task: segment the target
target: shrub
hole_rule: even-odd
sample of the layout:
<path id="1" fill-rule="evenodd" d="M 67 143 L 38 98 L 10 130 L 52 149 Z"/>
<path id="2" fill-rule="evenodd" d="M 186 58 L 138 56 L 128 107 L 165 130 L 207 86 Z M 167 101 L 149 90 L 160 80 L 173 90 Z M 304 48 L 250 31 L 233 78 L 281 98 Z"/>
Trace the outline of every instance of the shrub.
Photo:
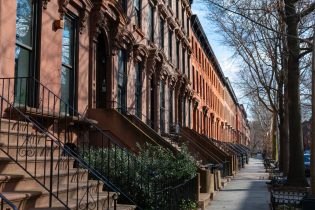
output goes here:
<path id="1" fill-rule="evenodd" d="M 149 144 L 142 147 L 138 146 L 140 151 L 138 155 L 131 154 L 117 147 L 105 148 L 107 149 L 92 148 L 92 147 L 87 150 L 81 151 L 81 154 L 90 166 L 102 173 L 110 182 L 119 187 L 121 191 L 130 194 L 137 204 L 147 210 L 153 209 L 158 196 L 161 202 L 161 195 L 157 195 L 157 192 L 169 187 L 175 186 L 192 178 L 196 175 L 197 167 L 196 162 L 193 157 L 189 155 L 187 146 L 183 145 L 180 152 L 176 154 L 172 153 L 171 151 L 160 146 L 150 145 Z"/>

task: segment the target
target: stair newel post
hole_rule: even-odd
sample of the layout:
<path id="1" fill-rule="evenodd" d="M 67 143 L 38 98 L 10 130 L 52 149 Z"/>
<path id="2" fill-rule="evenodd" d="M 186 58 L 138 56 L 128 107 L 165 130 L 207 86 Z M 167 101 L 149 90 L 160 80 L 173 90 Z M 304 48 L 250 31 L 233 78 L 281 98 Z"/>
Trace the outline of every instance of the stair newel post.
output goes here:
<path id="1" fill-rule="evenodd" d="M 111 181 L 110 176 L 110 155 L 111 149 L 110 151 L 111 144 L 110 146 L 110 141 L 107 137 L 107 145 L 108 143 L 107 151 L 108 149 L 107 158 L 107 176 L 109 180 L 109 182 Z M 107 206 L 109 209 L 110 204 L 109 199 L 110 194 L 109 193 L 109 188 L 108 186 L 107 193 L 108 195 L 107 196 L 108 200 L 107 198 Z"/>
<path id="2" fill-rule="evenodd" d="M 49 186 L 50 184 L 49 189 L 49 206 L 51 209 L 52 205 L 52 201 L 53 185 L 53 161 L 54 163 L 53 154 L 53 141 L 51 138 L 50 145 L 50 173 L 49 182 L 50 180 Z M 57 167 L 59 172 L 59 157 L 57 163 L 58 164 Z M 46 137 L 45 138 L 46 140 Z"/>
<path id="3" fill-rule="evenodd" d="M 117 206 L 118 194 L 116 193 L 114 193 L 112 197 L 112 198 L 114 202 L 114 210 L 117 210 Z M 109 207 L 108 208 L 109 210 Z"/>
<path id="4" fill-rule="evenodd" d="M 96 205 L 97 209 L 96 207 L 97 210 L 99 209 L 99 194 L 100 188 L 99 190 L 100 186 L 100 182 L 98 178 L 97 183 L 97 192 L 96 201 Z"/>

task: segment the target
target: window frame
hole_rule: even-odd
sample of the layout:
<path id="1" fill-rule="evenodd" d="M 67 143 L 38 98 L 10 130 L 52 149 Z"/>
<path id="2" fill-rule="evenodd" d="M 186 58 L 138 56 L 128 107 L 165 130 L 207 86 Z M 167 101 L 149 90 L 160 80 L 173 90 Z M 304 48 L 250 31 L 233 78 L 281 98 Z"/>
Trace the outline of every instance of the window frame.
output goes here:
<path id="1" fill-rule="evenodd" d="M 71 45 L 71 47 L 72 65 L 70 65 L 66 64 L 61 61 L 61 67 L 65 67 L 69 70 L 70 68 L 70 76 L 71 76 L 70 80 L 69 89 L 73 91 L 70 91 L 69 100 L 70 100 L 69 105 L 75 109 L 77 108 L 78 102 L 77 98 L 78 100 L 77 93 L 78 95 L 77 86 L 77 71 L 78 63 L 77 65 L 78 59 L 79 37 L 78 32 L 79 34 L 78 25 L 78 17 L 74 14 L 69 11 L 67 11 L 66 15 L 65 13 L 64 20 L 68 17 L 71 21 L 73 27 L 72 30 L 73 39 Z M 67 113 L 70 114 L 75 114 L 73 113 Z M 62 52 L 61 55 L 62 57 Z"/>
<path id="2" fill-rule="evenodd" d="M 142 27 L 142 0 L 134 0 L 134 4 L 135 16 L 135 23 L 137 27 L 141 29 Z M 139 4 L 138 6 L 135 2 L 138 2 Z"/>

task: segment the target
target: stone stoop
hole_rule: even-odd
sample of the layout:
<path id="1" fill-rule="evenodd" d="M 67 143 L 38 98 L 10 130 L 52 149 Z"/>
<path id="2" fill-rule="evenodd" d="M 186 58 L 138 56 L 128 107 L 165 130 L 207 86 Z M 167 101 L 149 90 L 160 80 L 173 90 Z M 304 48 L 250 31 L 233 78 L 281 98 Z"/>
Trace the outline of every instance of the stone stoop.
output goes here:
<path id="1" fill-rule="evenodd" d="M 210 203 L 212 199 L 211 198 L 211 194 L 209 193 L 200 193 L 199 195 L 198 206 L 201 210 L 205 210 L 206 208 Z"/>
<path id="2" fill-rule="evenodd" d="M 227 178 L 222 178 L 221 181 L 221 188 L 222 188 L 226 187 L 229 181 Z"/>
<path id="3" fill-rule="evenodd" d="M 0 118 L 0 192 L 21 210 L 66 210 L 63 204 L 53 196 L 52 199 L 52 208 L 49 208 L 49 193 L 39 182 L 47 186 L 51 186 L 46 182 L 50 182 L 50 174 L 52 174 L 52 192 L 71 209 L 86 209 L 88 204 L 96 210 L 114 210 L 113 192 L 103 191 L 103 183 L 95 180 L 89 180 L 87 170 L 73 167 L 74 163 L 73 159 L 66 156 L 62 156 L 62 149 L 49 139 L 45 138 L 42 134 L 36 133 L 32 125 L 28 123 Z M 136 206 L 117 204 L 117 210 L 135 210 Z M 53 166 L 50 165 L 51 161 L 51 146 L 53 146 Z M 3 209 L 9 208 L 8 204 L 4 204 Z M 9 156 L 18 161 L 13 161 Z M 85 198 L 88 193 L 89 199 Z M 24 170 L 25 168 L 29 173 Z"/>

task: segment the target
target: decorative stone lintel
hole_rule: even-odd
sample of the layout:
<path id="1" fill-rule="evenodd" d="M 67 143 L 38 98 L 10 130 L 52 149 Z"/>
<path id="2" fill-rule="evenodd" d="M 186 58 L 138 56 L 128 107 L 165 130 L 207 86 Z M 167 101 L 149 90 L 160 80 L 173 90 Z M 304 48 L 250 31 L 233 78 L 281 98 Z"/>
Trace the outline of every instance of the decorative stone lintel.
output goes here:
<path id="1" fill-rule="evenodd" d="M 71 0 L 58 0 L 58 4 L 59 8 L 58 10 L 60 17 L 61 20 L 63 20 L 64 16 L 67 11 L 67 10 L 66 8 L 70 1 Z"/>
<path id="2" fill-rule="evenodd" d="M 50 1 L 51 0 L 42 0 L 42 5 L 43 9 L 45 9 L 46 11 L 47 7 L 47 6 Z"/>

